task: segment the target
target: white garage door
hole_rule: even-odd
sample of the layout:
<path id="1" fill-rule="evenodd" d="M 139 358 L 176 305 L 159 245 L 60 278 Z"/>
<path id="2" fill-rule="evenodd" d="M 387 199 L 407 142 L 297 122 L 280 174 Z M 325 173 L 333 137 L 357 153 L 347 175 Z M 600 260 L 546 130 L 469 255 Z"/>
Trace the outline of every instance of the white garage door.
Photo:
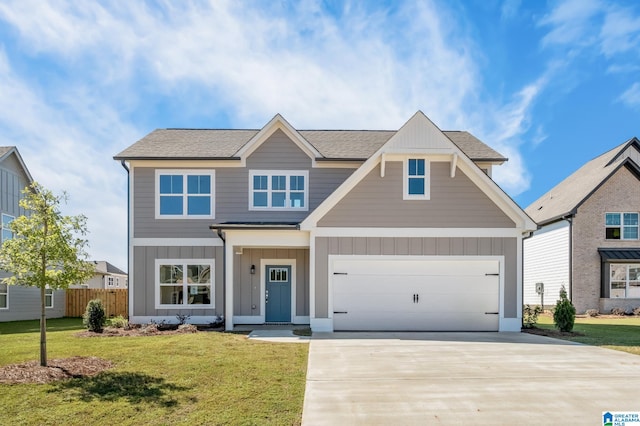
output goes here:
<path id="1" fill-rule="evenodd" d="M 334 330 L 458 331 L 497 331 L 499 326 L 499 262 L 495 260 L 441 260 L 425 259 L 398 260 L 390 258 L 372 258 L 361 259 L 334 259 L 332 264 L 333 322 Z"/>

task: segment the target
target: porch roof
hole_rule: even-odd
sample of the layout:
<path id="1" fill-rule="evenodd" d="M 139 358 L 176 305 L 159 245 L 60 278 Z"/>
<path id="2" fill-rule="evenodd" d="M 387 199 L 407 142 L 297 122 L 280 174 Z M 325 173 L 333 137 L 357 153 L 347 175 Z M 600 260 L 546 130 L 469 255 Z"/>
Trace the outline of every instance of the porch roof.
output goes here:
<path id="1" fill-rule="evenodd" d="M 613 261 L 636 260 L 640 260 L 640 248 L 598 248 L 598 251 L 602 260 L 605 261 Z"/>

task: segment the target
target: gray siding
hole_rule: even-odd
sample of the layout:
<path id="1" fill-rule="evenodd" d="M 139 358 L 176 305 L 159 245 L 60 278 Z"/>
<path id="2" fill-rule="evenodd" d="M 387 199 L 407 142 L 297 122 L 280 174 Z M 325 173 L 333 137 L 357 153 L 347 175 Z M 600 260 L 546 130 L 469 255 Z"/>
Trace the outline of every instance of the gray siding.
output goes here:
<path id="1" fill-rule="evenodd" d="M 337 188 L 355 169 L 343 169 L 311 168 L 311 159 L 303 152 L 281 131 L 277 131 L 247 158 L 247 168 L 215 168 L 215 219 L 196 220 L 190 219 L 155 219 L 155 168 L 135 168 L 133 172 L 134 186 L 134 236 L 140 238 L 192 238 L 213 236 L 208 226 L 213 222 L 244 221 L 261 221 L 300 222 Z M 249 211 L 249 170 L 309 170 L 309 211 Z"/>
<path id="2" fill-rule="evenodd" d="M 0 309 L 0 322 L 24 320 L 34 320 L 40 318 L 41 300 L 40 289 L 36 287 L 18 286 L 8 286 L 8 309 Z M 54 298 L 53 308 L 46 308 L 46 314 L 47 318 L 59 318 L 64 316 L 65 312 L 65 292 L 62 290 L 57 290 L 53 292 Z"/>
<path id="3" fill-rule="evenodd" d="M 380 168 L 376 167 L 329 212 L 319 221 L 318 226 L 323 227 L 389 227 L 478 228 L 507 228 L 516 226 L 505 214 L 458 168 L 455 178 L 450 178 L 450 162 L 431 162 L 430 200 L 403 200 L 403 164 L 399 161 L 386 162 L 385 177 L 380 177 Z"/>
<path id="4" fill-rule="evenodd" d="M 21 192 L 29 183 L 28 178 L 14 154 L 12 154 L 3 161 L 0 165 L 0 212 L 16 217 L 24 214 L 24 210 L 19 207 L 19 201 L 21 197 Z"/>
<path id="5" fill-rule="evenodd" d="M 224 278 L 223 247 L 163 247 L 135 246 L 134 250 L 133 269 L 133 282 L 130 282 L 129 291 L 133 293 L 133 305 L 130 309 L 130 316 L 169 316 L 180 314 L 197 316 L 224 315 Z M 215 259 L 213 289 L 215 309 L 155 309 L 156 276 L 155 265 L 155 259 Z"/>
<path id="6" fill-rule="evenodd" d="M 315 305 L 316 318 L 328 318 L 328 255 L 452 255 L 456 256 L 467 255 L 505 255 L 505 290 L 503 311 L 505 318 L 517 318 L 517 238 L 404 238 L 382 237 L 316 237 L 315 290 L 316 294 Z"/>
<path id="7" fill-rule="evenodd" d="M 244 248 L 242 255 L 236 254 L 234 258 L 234 315 L 241 316 L 259 316 L 261 307 L 261 279 L 263 272 L 260 267 L 260 259 L 296 259 L 296 316 L 309 316 L 309 249 L 248 249 Z M 256 265 L 256 274 L 250 274 L 250 265 Z"/>

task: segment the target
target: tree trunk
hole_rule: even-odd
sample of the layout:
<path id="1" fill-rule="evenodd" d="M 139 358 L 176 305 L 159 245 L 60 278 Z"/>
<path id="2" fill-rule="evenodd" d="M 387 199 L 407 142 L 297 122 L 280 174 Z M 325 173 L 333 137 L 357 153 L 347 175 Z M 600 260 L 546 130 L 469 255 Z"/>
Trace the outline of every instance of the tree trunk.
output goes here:
<path id="1" fill-rule="evenodd" d="M 47 360 L 46 337 L 46 322 L 45 299 L 45 288 L 43 285 L 40 289 L 41 301 L 41 306 L 40 329 L 40 365 L 47 367 Z"/>

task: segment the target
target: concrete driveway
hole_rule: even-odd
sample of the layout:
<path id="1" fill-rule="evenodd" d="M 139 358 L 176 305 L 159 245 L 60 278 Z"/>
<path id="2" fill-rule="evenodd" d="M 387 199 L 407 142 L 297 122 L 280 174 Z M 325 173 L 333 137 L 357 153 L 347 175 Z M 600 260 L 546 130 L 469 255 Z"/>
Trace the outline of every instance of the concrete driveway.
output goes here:
<path id="1" fill-rule="evenodd" d="M 640 356 L 522 333 L 317 333 L 311 339 L 302 425 L 365 425 L 488 424 L 522 425 L 553 424 L 602 425 L 602 411 L 640 411 Z"/>

